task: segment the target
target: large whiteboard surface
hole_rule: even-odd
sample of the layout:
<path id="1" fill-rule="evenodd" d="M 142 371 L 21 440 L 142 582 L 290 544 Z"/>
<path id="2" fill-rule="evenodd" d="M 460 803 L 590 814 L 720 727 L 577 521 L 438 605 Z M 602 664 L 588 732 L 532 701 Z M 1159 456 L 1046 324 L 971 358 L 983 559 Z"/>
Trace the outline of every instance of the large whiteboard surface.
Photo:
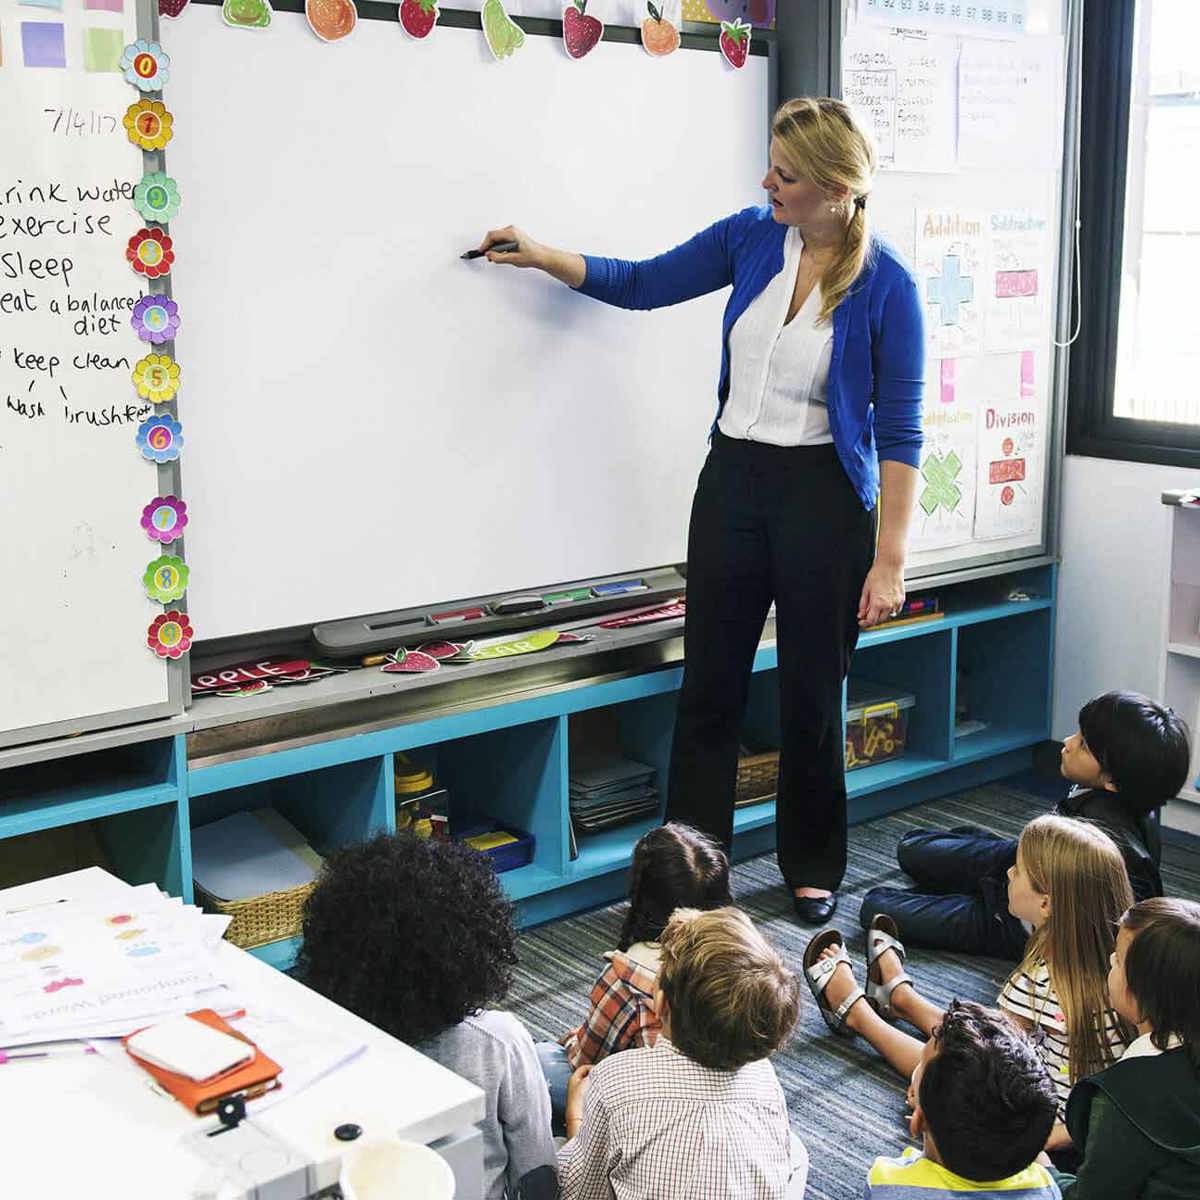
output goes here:
<path id="1" fill-rule="evenodd" d="M 229 30 L 211 9 L 193 6 L 169 29 L 178 135 L 171 162 L 183 196 L 175 279 L 187 340 L 190 605 L 199 637 L 230 635 L 683 561 L 690 501 L 714 410 L 723 294 L 653 313 L 628 313 L 595 303 L 541 275 L 458 260 L 488 227 L 515 222 L 548 244 L 632 258 L 661 252 L 729 212 L 760 201 L 769 104 L 767 61 L 759 57 L 734 74 L 716 53 L 686 50 L 656 61 L 635 45 L 604 43 L 582 62 L 570 61 L 559 40 L 532 35 L 513 61 L 494 63 L 478 31 L 441 28 L 417 45 L 389 23 L 364 20 L 345 44 L 321 45 L 299 15 L 276 13 L 268 36 Z"/>

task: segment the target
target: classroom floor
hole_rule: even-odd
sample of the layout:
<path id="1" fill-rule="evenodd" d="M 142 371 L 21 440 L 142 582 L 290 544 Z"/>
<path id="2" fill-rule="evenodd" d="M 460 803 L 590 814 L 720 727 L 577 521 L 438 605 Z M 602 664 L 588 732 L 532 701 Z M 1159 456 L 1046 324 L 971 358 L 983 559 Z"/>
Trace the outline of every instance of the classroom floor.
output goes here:
<path id="1" fill-rule="evenodd" d="M 810 1200 L 859 1200 L 866 1170 L 874 1155 L 898 1153 L 909 1142 L 902 1121 L 903 1097 L 900 1082 L 863 1043 L 837 1038 L 827 1029 L 805 987 L 801 1023 L 792 1042 L 774 1061 L 789 1104 L 792 1124 L 807 1145 L 812 1160 L 807 1195 Z M 912 828 L 977 824 L 1014 837 L 1028 819 L 1050 806 L 1049 789 L 1026 776 L 983 787 L 851 827 L 848 874 L 835 920 L 846 935 L 850 953 L 861 981 L 864 944 L 857 917 L 862 895 L 879 884 L 907 885 L 895 862 L 895 848 L 901 835 Z M 520 961 L 508 1006 L 524 1020 L 536 1039 L 552 1038 L 581 1020 L 602 953 L 615 945 L 622 906 L 617 905 L 530 930 L 520 936 Z M 797 971 L 811 931 L 795 922 L 772 854 L 738 864 L 733 871 L 734 900 L 756 920 Z M 1007 969 L 999 961 L 914 950 L 910 953 L 909 969 L 920 988 L 934 1001 L 944 1003 L 955 997 L 992 1003 Z M 1200 848 L 1172 842 L 1165 847 L 1163 873 L 1167 893 L 1200 900 Z"/>

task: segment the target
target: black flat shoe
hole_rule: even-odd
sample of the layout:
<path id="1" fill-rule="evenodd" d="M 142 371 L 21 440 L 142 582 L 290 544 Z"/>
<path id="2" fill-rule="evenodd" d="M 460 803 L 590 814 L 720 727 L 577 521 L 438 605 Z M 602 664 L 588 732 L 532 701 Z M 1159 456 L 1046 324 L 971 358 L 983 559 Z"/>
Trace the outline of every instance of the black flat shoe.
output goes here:
<path id="1" fill-rule="evenodd" d="M 828 897 L 801 897 L 793 895 L 793 902 L 796 915 L 804 923 L 815 926 L 821 926 L 827 923 L 834 913 L 837 903 L 837 893 L 833 892 Z"/>

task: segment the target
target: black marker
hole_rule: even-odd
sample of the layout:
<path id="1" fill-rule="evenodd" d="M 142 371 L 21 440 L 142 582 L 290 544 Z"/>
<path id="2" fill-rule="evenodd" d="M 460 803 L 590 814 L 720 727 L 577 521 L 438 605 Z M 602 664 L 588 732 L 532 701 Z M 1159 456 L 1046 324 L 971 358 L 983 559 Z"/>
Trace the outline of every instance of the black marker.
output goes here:
<path id="1" fill-rule="evenodd" d="M 512 241 L 493 244 L 486 250 L 473 249 L 463 253 L 460 258 L 464 260 L 473 260 L 484 256 L 490 251 L 495 251 L 501 253 L 512 253 L 518 251 L 519 243 Z"/>

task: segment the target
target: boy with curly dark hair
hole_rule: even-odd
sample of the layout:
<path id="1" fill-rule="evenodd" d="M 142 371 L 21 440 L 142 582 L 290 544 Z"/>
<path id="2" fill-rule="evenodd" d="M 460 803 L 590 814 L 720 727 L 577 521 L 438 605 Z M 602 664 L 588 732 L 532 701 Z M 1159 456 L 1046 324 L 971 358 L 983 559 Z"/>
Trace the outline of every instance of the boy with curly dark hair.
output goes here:
<path id="1" fill-rule="evenodd" d="M 553 1179 L 555 1158 L 547 1090 L 530 1034 L 515 1016 L 487 1008 L 507 995 L 516 958 L 512 910 L 488 861 L 471 847 L 398 833 L 332 852 L 306 905 L 297 973 L 305 984 L 477 1085 L 487 1097 L 483 1124 L 485 1200 L 501 1200 L 531 1193 Z"/>

